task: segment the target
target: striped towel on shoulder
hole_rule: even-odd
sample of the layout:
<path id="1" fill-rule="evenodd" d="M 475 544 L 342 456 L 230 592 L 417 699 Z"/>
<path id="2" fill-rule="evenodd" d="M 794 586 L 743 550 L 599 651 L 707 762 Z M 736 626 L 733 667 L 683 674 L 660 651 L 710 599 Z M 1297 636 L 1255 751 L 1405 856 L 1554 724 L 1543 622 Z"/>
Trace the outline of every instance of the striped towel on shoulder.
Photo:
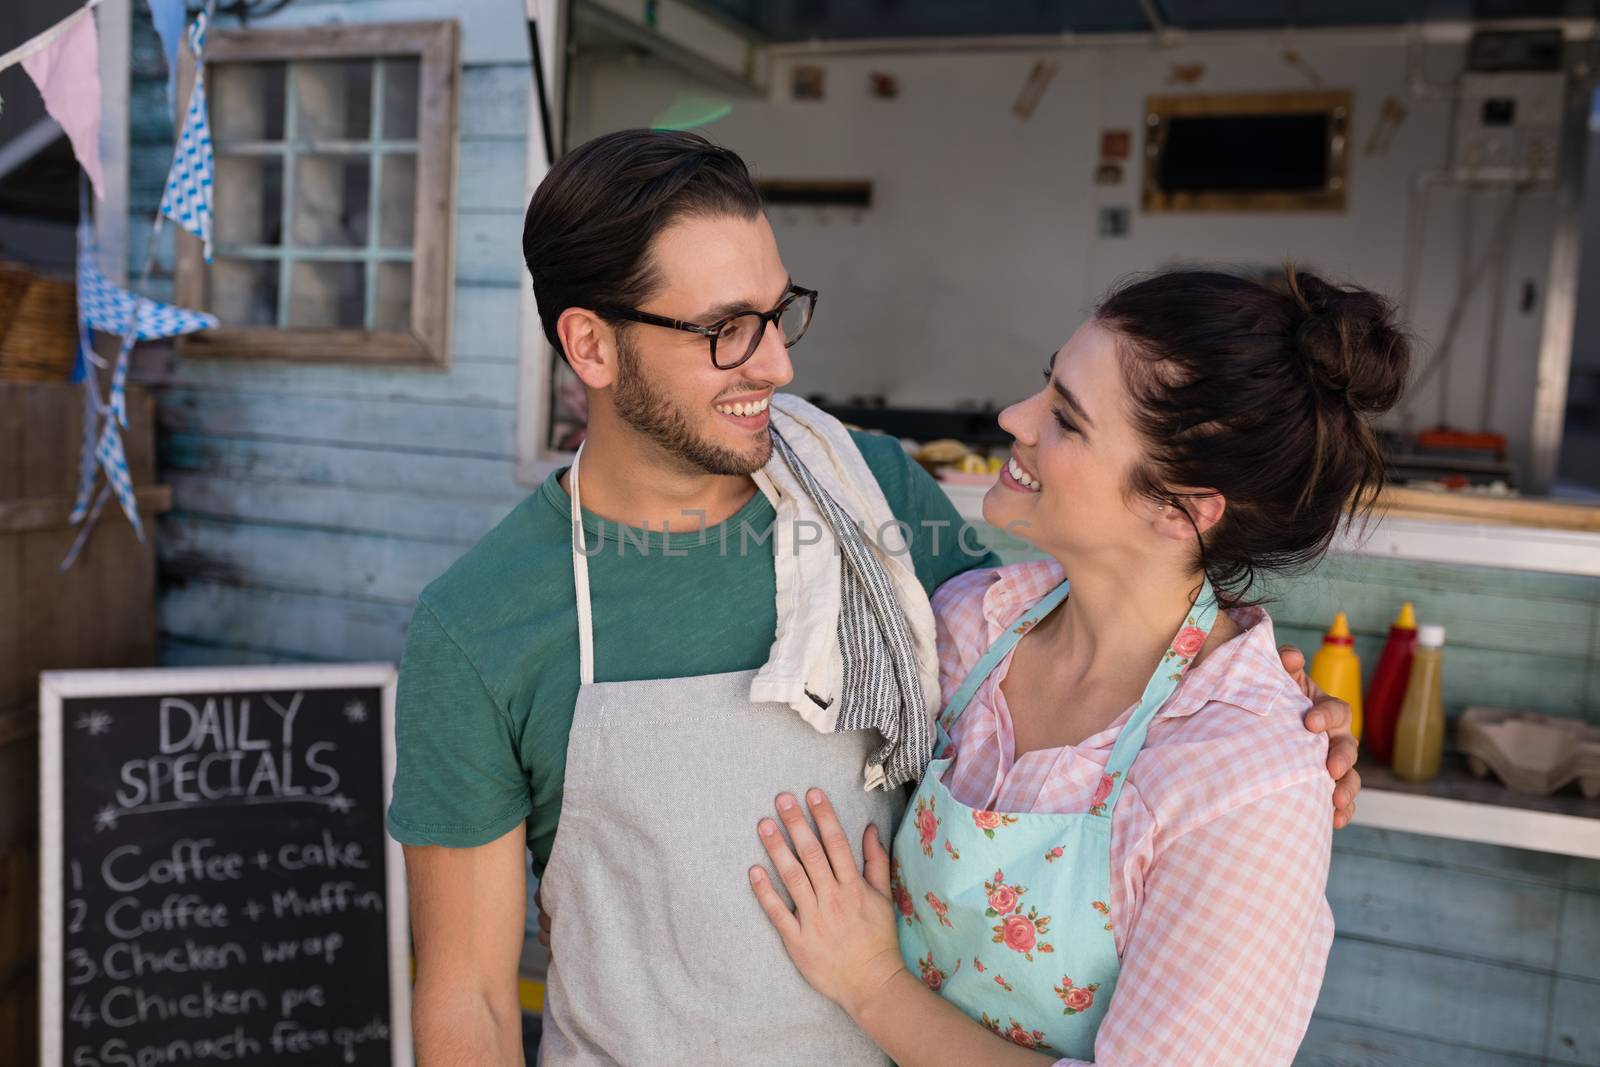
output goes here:
<path id="1" fill-rule="evenodd" d="M 835 730 L 877 729 L 885 742 L 867 764 L 867 787 L 889 789 L 919 780 L 932 746 L 931 728 L 912 631 L 883 565 L 867 542 L 866 534 L 816 479 L 774 426 L 771 431 L 774 449 L 825 520 L 841 554 L 842 601 L 836 628 L 843 665 L 842 686 L 838 701 Z"/>

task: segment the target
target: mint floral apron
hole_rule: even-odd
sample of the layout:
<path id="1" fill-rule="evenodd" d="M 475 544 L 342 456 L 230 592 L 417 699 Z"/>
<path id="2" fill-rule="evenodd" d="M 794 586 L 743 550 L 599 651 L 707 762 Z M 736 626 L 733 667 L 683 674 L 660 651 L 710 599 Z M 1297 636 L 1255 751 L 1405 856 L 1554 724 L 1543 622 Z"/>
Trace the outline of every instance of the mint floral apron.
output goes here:
<path id="1" fill-rule="evenodd" d="M 1120 966 L 1112 932 L 1110 841 L 1113 815 L 1129 769 L 1143 746 L 1153 716 L 1169 698 L 1213 627 L 1218 607 L 1209 581 L 1202 586 L 1194 607 L 1152 675 L 1140 701 L 1119 734 L 1087 814 L 1006 813 L 972 809 L 954 799 L 941 780 L 951 764 L 948 733 L 984 681 L 1027 631 L 1064 601 L 1070 588 L 1064 580 L 1007 629 L 981 658 L 940 717 L 935 752 L 893 843 L 892 894 L 901 922 L 899 943 L 905 964 L 930 987 L 994 1032 L 1022 1046 L 1076 1059 L 1093 1060 L 1096 1033 L 1115 988 Z"/>

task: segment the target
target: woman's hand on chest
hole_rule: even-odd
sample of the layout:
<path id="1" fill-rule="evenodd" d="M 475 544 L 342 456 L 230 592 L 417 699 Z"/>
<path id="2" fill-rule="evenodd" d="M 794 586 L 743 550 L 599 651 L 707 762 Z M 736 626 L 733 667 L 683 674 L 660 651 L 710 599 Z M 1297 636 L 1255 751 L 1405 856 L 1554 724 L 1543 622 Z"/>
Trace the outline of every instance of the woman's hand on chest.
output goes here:
<path id="1" fill-rule="evenodd" d="M 783 830 L 772 819 L 761 819 L 757 831 L 781 882 L 795 904 L 792 910 L 784 903 L 765 868 L 753 867 L 748 874 L 756 897 L 782 939 L 788 953 L 808 983 L 855 1017 L 905 969 L 899 951 L 894 910 L 889 897 L 889 858 L 875 827 L 869 824 L 863 838 L 864 871 L 857 869 L 848 839 L 823 791 L 814 789 L 807 793 L 807 803 L 817 824 L 814 832 L 798 800 L 786 793 L 776 799 Z"/>

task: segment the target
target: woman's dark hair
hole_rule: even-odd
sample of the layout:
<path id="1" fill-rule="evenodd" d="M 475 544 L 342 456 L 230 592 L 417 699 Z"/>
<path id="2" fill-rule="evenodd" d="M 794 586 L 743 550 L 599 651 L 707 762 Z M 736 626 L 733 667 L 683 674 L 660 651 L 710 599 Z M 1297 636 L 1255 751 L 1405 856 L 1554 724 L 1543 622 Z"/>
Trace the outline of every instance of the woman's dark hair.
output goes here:
<path id="1" fill-rule="evenodd" d="M 603 135 L 580 146 L 559 159 L 534 193 L 524 219 L 523 252 L 546 336 L 558 352 L 562 351 L 555 324 L 566 308 L 605 305 L 638 307 L 661 282 L 650 256 L 653 239 L 665 228 L 686 216 L 723 215 L 752 219 L 761 211 L 760 197 L 746 165 L 738 155 L 694 133 L 637 129 Z"/>
<path id="2" fill-rule="evenodd" d="M 1113 290 L 1096 310 L 1096 319 L 1117 335 L 1126 379 L 1134 399 L 1134 421 L 1146 444 L 1146 458 L 1133 473 L 1132 492 L 1182 508 L 1194 489 L 1215 490 L 1227 501 L 1222 519 L 1199 540 L 1199 562 L 1224 600 L 1241 604 L 1262 573 L 1292 573 L 1318 561 L 1346 517 L 1368 511 L 1384 484 L 1385 459 L 1368 419 L 1396 404 L 1407 377 L 1411 347 L 1388 299 L 1365 289 L 1338 286 L 1288 266 L 1281 286 L 1214 271 L 1177 270 L 1144 277 Z"/>

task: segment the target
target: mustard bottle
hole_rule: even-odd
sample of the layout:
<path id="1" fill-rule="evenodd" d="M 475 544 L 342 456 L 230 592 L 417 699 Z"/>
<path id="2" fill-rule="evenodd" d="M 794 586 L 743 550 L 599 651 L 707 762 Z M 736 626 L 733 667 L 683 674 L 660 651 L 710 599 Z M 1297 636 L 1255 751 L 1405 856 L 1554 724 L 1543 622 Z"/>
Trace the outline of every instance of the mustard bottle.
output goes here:
<path id="1" fill-rule="evenodd" d="M 1445 632 L 1442 626 L 1425 624 L 1419 627 L 1405 698 L 1396 727 L 1393 769 L 1397 777 L 1414 782 L 1426 782 L 1436 777 L 1440 769 L 1446 729 L 1442 698 L 1442 657 Z"/>
<path id="2" fill-rule="evenodd" d="M 1337 615 L 1311 665 L 1311 678 L 1324 692 L 1345 702 L 1351 708 L 1351 731 L 1359 740 L 1362 729 L 1361 669 L 1346 615 L 1342 610 Z"/>

